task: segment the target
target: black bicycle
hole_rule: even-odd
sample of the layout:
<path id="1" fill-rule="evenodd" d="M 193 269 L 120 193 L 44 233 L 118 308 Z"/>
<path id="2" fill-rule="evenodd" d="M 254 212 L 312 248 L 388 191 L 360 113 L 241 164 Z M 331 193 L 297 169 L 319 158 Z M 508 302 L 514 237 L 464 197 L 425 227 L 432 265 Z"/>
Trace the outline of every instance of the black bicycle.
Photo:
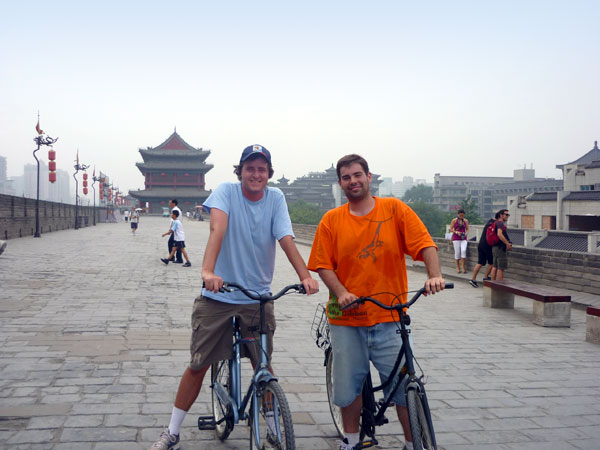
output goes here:
<path id="1" fill-rule="evenodd" d="M 386 305 L 371 297 L 361 297 L 345 307 L 344 310 L 354 304 L 363 304 L 367 300 L 382 308 L 390 311 L 398 327 L 398 332 L 401 336 L 402 342 L 395 364 L 386 383 L 374 387 L 370 373 L 366 378 L 362 391 L 363 402 L 360 419 L 360 440 L 353 450 L 368 448 L 378 444 L 375 434 L 375 428 L 389 422 L 385 413 L 395 393 L 402 386 L 406 400 L 414 450 L 438 450 L 430 411 L 425 390 L 424 373 L 415 358 L 409 342 L 410 331 L 407 327 L 410 323 L 410 317 L 406 312 L 426 291 L 425 287 L 415 291 L 408 291 L 415 294 L 408 303 L 392 302 L 391 306 Z M 334 361 L 329 332 L 326 307 L 321 304 L 317 307 L 312 327 L 313 336 L 318 347 L 324 350 L 325 354 L 324 366 L 326 367 L 326 384 L 329 406 L 335 426 L 341 438 L 345 437 L 340 408 L 333 403 L 333 367 Z M 394 383 L 388 395 L 376 401 L 375 393 L 388 387 L 389 383 Z M 450 290 L 454 287 L 453 283 L 446 283 L 445 288 Z M 420 375 L 416 376 L 415 365 L 419 367 Z M 402 294 L 393 297 L 398 300 Z"/>
<path id="2" fill-rule="evenodd" d="M 261 450 L 295 450 L 295 442 L 291 412 L 283 390 L 269 368 L 267 348 L 267 336 L 265 304 L 286 294 L 295 292 L 304 294 L 305 290 L 302 284 L 289 285 L 274 295 L 260 295 L 235 283 L 225 282 L 222 289 L 223 292 L 242 291 L 247 297 L 260 302 L 260 322 L 258 327 L 252 327 L 250 331 L 259 332 L 259 342 L 253 337 L 242 337 L 239 318 L 233 317 L 232 321 L 233 331 L 232 353 L 231 358 L 211 365 L 212 415 L 198 417 L 198 429 L 203 430 L 215 430 L 217 436 L 222 442 L 226 439 L 239 421 L 247 420 L 250 427 L 250 448 Z M 258 345 L 260 349 L 260 361 L 256 364 L 254 373 L 246 394 L 242 399 L 241 362 L 241 344 Z"/>

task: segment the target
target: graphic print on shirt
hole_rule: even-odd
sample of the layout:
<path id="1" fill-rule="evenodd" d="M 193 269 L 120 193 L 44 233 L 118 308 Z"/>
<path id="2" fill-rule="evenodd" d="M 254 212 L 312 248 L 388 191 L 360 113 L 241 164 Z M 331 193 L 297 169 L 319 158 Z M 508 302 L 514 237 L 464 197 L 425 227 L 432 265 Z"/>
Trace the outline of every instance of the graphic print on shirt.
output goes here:
<path id="1" fill-rule="evenodd" d="M 388 221 L 392 220 L 395 214 L 395 207 L 394 210 L 389 218 L 379 221 L 366 219 L 373 223 L 378 223 L 378 224 L 373 240 L 365 247 L 361 250 L 357 256 L 361 259 L 372 257 L 375 262 L 377 259 L 375 252 L 376 249 L 383 246 L 384 242 L 379 239 L 380 232 L 382 224 Z"/>

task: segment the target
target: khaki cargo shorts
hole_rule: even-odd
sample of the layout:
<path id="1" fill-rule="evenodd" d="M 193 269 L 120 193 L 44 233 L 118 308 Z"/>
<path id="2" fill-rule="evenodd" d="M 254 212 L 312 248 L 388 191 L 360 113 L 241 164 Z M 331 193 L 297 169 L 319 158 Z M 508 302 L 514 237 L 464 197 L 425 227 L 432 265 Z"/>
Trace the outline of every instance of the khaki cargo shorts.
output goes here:
<path id="1" fill-rule="evenodd" d="M 508 264 L 507 251 L 497 245 L 492 248 L 493 254 L 493 266 L 500 270 L 505 270 L 508 268 Z"/>
<path id="2" fill-rule="evenodd" d="M 255 337 L 256 341 L 252 344 L 243 344 L 241 353 L 243 357 L 249 357 L 254 361 L 259 361 L 260 341 L 258 331 L 250 331 L 249 327 L 254 326 L 258 327 L 260 320 L 259 304 L 241 305 L 231 304 L 214 300 L 200 295 L 195 300 L 192 315 L 192 334 L 190 348 L 191 355 L 190 368 L 194 370 L 199 370 L 209 365 L 222 360 L 230 359 L 232 355 L 233 334 L 232 317 L 236 316 L 240 318 L 240 329 L 243 338 Z M 269 302 L 265 305 L 267 333 L 268 359 L 270 364 L 273 345 L 273 336 L 276 326 L 273 303 Z"/>

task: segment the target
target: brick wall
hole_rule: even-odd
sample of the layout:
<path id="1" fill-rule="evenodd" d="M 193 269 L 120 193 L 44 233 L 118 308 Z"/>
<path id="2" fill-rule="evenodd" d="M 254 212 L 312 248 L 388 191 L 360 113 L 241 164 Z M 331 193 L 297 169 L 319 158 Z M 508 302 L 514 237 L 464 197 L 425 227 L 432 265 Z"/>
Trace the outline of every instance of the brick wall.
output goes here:
<path id="1" fill-rule="evenodd" d="M 4 195 L 0 194 L 0 240 L 5 240 L 34 235 L 36 227 L 36 199 Z M 39 228 L 41 234 L 70 228 L 74 228 L 75 205 L 44 201 L 39 201 Z M 82 227 L 93 225 L 93 207 L 78 206 L 79 224 Z M 106 209 L 96 207 L 96 222 L 106 221 Z"/>
<path id="2" fill-rule="evenodd" d="M 520 280 L 536 284 L 595 294 L 600 293 L 600 254 L 574 252 L 529 248 L 517 246 L 509 254 L 509 267 L 505 273 L 505 278 Z M 445 273 L 453 273 L 456 269 L 454 257 L 454 251 L 451 241 L 443 238 L 433 238 L 439 249 L 440 263 Z M 294 224 L 294 231 L 298 239 L 312 241 L 317 226 Z M 477 242 L 469 242 L 467 254 L 467 270 L 472 271 L 477 262 Z M 479 279 L 483 274 L 485 269 L 481 269 Z"/>

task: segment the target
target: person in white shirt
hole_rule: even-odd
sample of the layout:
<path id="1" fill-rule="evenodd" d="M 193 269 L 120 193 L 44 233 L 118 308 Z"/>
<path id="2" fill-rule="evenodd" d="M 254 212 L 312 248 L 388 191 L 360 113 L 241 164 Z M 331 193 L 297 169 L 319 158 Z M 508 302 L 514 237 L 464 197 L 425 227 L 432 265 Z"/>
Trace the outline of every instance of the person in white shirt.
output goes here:
<path id="1" fill-rule="evenodd" d="M 170 234 L 174 237 L 174 244 L 168 257 L 169 258 L 161 258 L 161 261 L 167 265 L 173 258 L 176 252 L 177 251 L 181 252 L 185 258 L 186 261 L 183 267 L 190 267 L 191 263 L 188 257 L 187 252 L 185 248 L 185 236 L 182 224 L 179 218 L 179 211 L 174 209 L 173 208 L 172 215 L 172 223 L 171 228 L 168 232 L 163 234 L 163 237 Z"/>
<path id="2" fill-rule="evenodd" d="M 171 213 L 176 210 L 178 213 L 178 217 L 182 217 L 181 214 L 181 210 L 177 207 L 178 202 L 175 198 L 169 201 L 169 206 L 171 209 Z M 181 250 L 177 249 L 176 252 L 175 257 L 170 256 L 170 261 L 176 263 L 183 263 L 182 255 Z M 169 254 L 171 254 L 175 239 L 172 233 L 168 242 L 168 248 Z M 173 219 L 171 219 L 169 227 L 169 231 L 171 228 L 173 223 Z"/>

